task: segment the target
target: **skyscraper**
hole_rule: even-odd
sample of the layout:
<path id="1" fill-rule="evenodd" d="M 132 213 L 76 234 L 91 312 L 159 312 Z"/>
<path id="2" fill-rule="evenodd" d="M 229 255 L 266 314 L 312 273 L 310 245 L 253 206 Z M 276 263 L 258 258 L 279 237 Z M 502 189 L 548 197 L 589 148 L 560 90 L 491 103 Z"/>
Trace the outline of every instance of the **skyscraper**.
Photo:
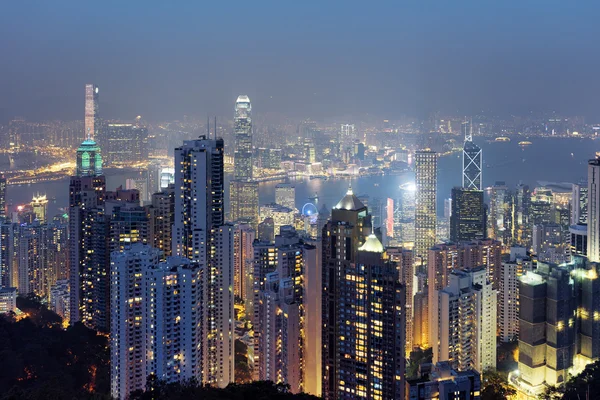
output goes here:
<path id="1" fill-rule="evenodd" d="M 72 324 L 79 321 L 97 330 L 107 330 L 109 326 L 109 290 L 105 216 L 103 207 L 105 199 L 106 186 L 105 178 L 102 174 L 102 159 L 100 153 L 100 149 L 92 139 L 87 138 L 77 150 L 77 159 L 76 176 L 71 177 L 69 187 L 69 247 L 70 289 L 69 320 Z M 86 125 L 88 121 L 88 99 L 86 95 Z M 95 121 L 93 117 L 90 123 L 93 129 Z"/>
<path id="2" fill-rule="evenodd" d="M 485 266 L 450 273 L 448 286 L 442 290 L 436 291 L 435 299 L 436 307 L 430 308 L 433 316 L 430 320 L 434 322 L 430 328 L 433 351 L 433 362 L 449 361 L 454 369 L 461 371 L 473 369 L 480 371 L 496 368 L 496 328 L 497 292 L 493 290 L 491 282 L 487 279 Z"/>
<path id="3" fill-rule="evenodd" d="M 404 307 L 406 303 L 405 287 L 399 281 L 399 271 L 385 251 L 381 243 L 374 234 L 369 234 L 371 223 L 367 208 L 353 193 L 351 188 L 344 198 L 333 208 L 331 220 L 324 226 L 322 238 L 323 276 L 322 282 L 323 288 L 322 308 L 323 378 L 322 389 L 324 399 L 377 398 L 385 399 L 402 398 L 404 388 Z"/>
<path id="4" fill-rule="evenodd" d="M 6 192 L 7 181 L 4 175 L 0 174 L 0 219 L 5 218 L 7 215 Z"/>
<path id="5" fill-rule="evenodd" d="M 571 211 L 572 210 L 571 224 L 587 224 L 588 210 L 588 186 L 586 182 L 578 184 L 573 184 L 572 193 Z"/>
<path id="6" fill-rule="evenodd" d="M 172 245 L 172 254 L 188 258 L 206 265 L 213 245 L 211 238 L 212 229 L 224 224 L 223 196 L 224 190 L 223 153 L 224 144 L 222 139 L 209 139 L 202 136 L 198 139 L 184 142 L 182 146 L 175 149 L 175 164 L 176 165 L 174 219 Z"/>
<path id="7" fill-rule="evenodd" d="M 253 261 L 253 243 L 256 237 L 255 231 L 249 225 L 239 224 L 235 226 L 234 237 L 234 293 L 236 297 L 247 303 L 247 299 L 251 296 L 252 291 L 253 273 L 252 269 Z"/>
<path id="8" fill-rule="evenodd" d="M 238 180 L 232 180 L 230 183 L 230 221 L 245 223 L 251 225 L 255 230 L 259 222 L 259 215 L 258 182 L 254 181 Z"/>
<path id="9" fill-rule="evenodd" d="M 133 391 L 146 389 L 146 377 L 152 375 L 169 383 L 193 379 L 202 382 L 202 365 L 199 361 L 203 356 L 201 314 L 204 293 L 201 288 L 202 272 L 200 266 L 184 258 L 170 257 L 164 262 L 160 262 L 160 250 L 137 242 L 122 252 L 113 253 L 111 257 L 111 306 L 113 314 L 111 321 L 111 395 L 117 399 L 125 399 Z"/>
<path id="10" fill-rule="evenodd" d="M 101 140 L 99 142 L 104 151 L 106 164 L 125 163 L 137 163 L 147 161 L 148 157 L 148 132 L 146 128 L 132 123 L 107 123 L 102 128 Z"/>
<path id="11" fill-rule="evenodd" d="M 32 208 L 37 220 L 42 224 L 47 223 L 47 209 L 48 201 L 46 195 L 38 195 L 33 197 L 31 204 Z"/>
<path id="12" fill-rule="evenodd" d="M 588 210 L 587 208 L 588 216 L 587 220 L 588 234 L 588 249 L 587 254 L 589 261 L 596 262 L 600 262 L 600 157 L 589 161 L 588 166 Z"/>
<path id="13" fill-rule="evenodd" d="M 469 189 L 456 187 L 452 189 L 452 211 L 450 219 L 450 240 L 453 242 L 480 240 L 486 237 L 485 209 L 483 191 L 475 189 Z"/>
<path id="14" fill-rule="evenodd" d="M 462 187 L 467 189 L 482 190 L 482 152 L 481 148 L 473 143 L 472 133 L 472 121 L 469 125 L 469 130 L 465 132 L 465 140 L 463 148 L 463 162 Z"/>
<path id="15" fill-rule="evenodd" d="M 99 111 L 99 87 L 93 84 L 86 84 L 85 89 L 85 138 L 93 141 L 95 137 L 99 132 L 100 128 Z"/>
<path id="16" fill-rule="evenodd" d="M 428 149 L 415 152 L 415 159 L 416 200 L 415 215 L 415 247 L 414 249 L 415 259 L 420 256 L 422 265 L 426 265 L 428 253 L 428 249 L 435 245 L 436 241 L 436 228 L 437 216 L 436 212 L 437 188 L 437 153 Z"/>
<path id="17" fill-rule="evenodd" d="M 149 242 L 153 247 L 163 251 L 163 257 L 167 257 L 171 255 L 171 251 L 172 231 L 174 219 L 174 186 L 171 184 L 160 192 L 152 194 L 152 204 L 147 207 L 149 218 L 150 227 L 149 229 L 151 237 Z"/>
<path id="18" fill-rule="evenodd" d="M 199 311 L 203 331 L 202 346 L 203 350 L 202 359 L 196 361 L 202 363 L 202 383 L 224 387 L 234 380 L 234 353 L 233 348 L 234 322 L 233 311 L 234 229 L 232 225 L 224 224 L 224 212 L 223 205 L 224 189 L 223 154 L 224 144 L 222 139 L 210 139 L 202 136 L 198 139 L 184 142 L 182 146 L 175 149 L 175 196 L 172 253 L 199 263 L 202 270 L 202 281 L 203 303 Z"/>
<path id="19" fill-rule="evenodd" d="M 252 135 L 252 109 L 249 97 L 241 94 L 237 99 L 235 104 L 234 127 L 235 144 L 234 159 L 234 178 L 230 183 L 230 220 L 237 222 L 250 223 L 255 230 L 258 224 L 258 182 L 253 181 L 253 158 Z"/>
<path id="20" fill-rule="evenodd" d="M 249 97 L 245 95 L 241 95 L 236 99 L 234 121 L 235 146 L 234 165 L 234 179 L 251 180 L 253 176 L 253 156 L 252 141 L 252 109 Z"/>
<path id="21" fill-rule="evenodd" d="M 313 340 L 307 333 L 308 322 L 316 317 L 310 313 L 309 302 L 319 299 L 306 297 L 306 286 L 305 278 L 310 270 L 316 269 L 316 247 L 303 242 L 292 227 L 284 227 L 273 244 L 256 243 L 254 270 L 256 295 L 253 322 L 255 337 L 254 359 L 256 377 L 261 380 L 268 380 L 289 384 L 293 393 L 306 391 L 311 382 L 314 390 L 316 381 L 320 376 L 315 360 L 309 365 L 309 357 L 320 353 L 320 348 L 312 346 Z"/>

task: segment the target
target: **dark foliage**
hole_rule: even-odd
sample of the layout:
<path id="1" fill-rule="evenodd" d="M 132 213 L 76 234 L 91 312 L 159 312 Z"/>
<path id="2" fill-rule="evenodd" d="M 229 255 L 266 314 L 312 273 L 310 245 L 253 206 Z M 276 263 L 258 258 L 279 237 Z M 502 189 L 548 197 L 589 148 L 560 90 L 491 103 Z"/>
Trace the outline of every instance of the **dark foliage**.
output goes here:
<path id="1" fill-rule="evenodd" d="M 505 377 L 499 373 L 489 370 L 488 370 L 483 373 L 481 400 L 504 400 L 516 394 L 516 392 L 508 383 Z"/>
<path id="2" fill-rule="evenodd" d="M 29 299 L 18 299 L 19 308 L 31 316 L 18 321 L 11 317 L 0 317 L 0 384 L 0 399 L 100 399 L 107 398 L 110 389 L 109 374 L 109 355 L 107 338 L 79 324 L 64 330 L 60 324 L 61 319 L 45 307 Z"/>
<path id="3" fill-rule="evenodd" d="M 576 400 L 590 398 L 588 399 L 597 398 L 600 394 L 600 360 L 587 366 L 583 372 L 569 380 L 565 387 L 563 400 Z"/>
<path id="4" fill-rule="evenodd" d="M 170 384 L 155 380 L 149 379 L 148 389 L 144 392 L 139 391 L 131 394 L 129 400 L 191 400 L 195 399 L 202 400 L 244 400 L 248 399 L 259 400 L 284 400 L 288 399 L 301 400 L 309 400 L 318 399 L 317 397 L 305 394 L 290 394 L 288 385 L 278 384 L 267 381 L 260 381 L 242 385 L 236 384 L 230 384 L 227 388 L 222 389 L 200 386 L 194 381 L 190 381 L 182 383 Z"/>

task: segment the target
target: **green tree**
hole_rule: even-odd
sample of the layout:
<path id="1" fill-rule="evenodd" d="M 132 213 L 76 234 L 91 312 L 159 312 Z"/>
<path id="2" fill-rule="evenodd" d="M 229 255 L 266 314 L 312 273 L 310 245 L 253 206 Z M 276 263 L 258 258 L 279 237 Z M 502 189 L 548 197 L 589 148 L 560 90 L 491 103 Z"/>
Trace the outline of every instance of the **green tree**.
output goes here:
<path id="1" fill-rule="evenodd" d="M 492 370 L 486 370 L 483 374 L 481 398 L 483 400 L 504 400 L 511 396 L 515 395 L 516 393 L 515 389 L 509 386 L 507 380 L 500 374 Z"/>

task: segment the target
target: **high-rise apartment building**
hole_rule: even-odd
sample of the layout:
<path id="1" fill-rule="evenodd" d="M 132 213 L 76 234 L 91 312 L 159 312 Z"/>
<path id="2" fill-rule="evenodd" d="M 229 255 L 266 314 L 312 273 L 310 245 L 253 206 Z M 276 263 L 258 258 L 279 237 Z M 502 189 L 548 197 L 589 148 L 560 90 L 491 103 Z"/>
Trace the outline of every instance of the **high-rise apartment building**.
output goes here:
<path id="1" fill-rule="evenodd" d="M 307 297 L 306 277 L 309 272 L 317 269 L 316 247 L 303 242 L 292 227 L 283 227 L 280 235 L 276 236 L 275 243 L 271 244 L 257 242 L 255 248 L 254 276 L 255 280 L 255 294 L 253 324 L 255 333 L 254 360 L 255 376 L 259 379 L 289 384 L 293 393 L 316 390 L 316 381 L 320 379 L 320 360 L 313 356 L 321 353 L 321 349 L 315 345 L 316 341 L 308 334 L 309 320 L 314 321 L 316 316 L 310 313 L 318 308 L 309 306 L 320 300 L 320 295 L 312 298 Z"/>
<path id="2" fill-rule="evenodd" d="M 7 181 L 4 175 L 0 174 L 0 219 L 5 218 L 7 217 L 8 213 L 6 199 L 6 193 Z"/>
<path id="3" fill-rule="evenodd" d="M 404 308 L 405 312 L 406 330 L 405 338 L 406 346 L 406 354 L 410 354 L 413 349 L 413 335 L 414 309 L 413 305 L 415 292 L 413 286 L 415 272 L 414 271 L 414 259 L 412 250 L 400 247 L 387 247 L 386 251 L 392 262 L 394 262 L 399 273 L 400 282 L 405 286 L 405 304 Z"/>
<path id="4" fill-rule="evenodd" d="M 369 234 L 371 223 L 367 208 L 353 193 L 351 188 L 344 198 L 333 208 L 331 220 L 324 226 L 322 238 L 323 280 L 322 336 L 323 350 L 323 395 L 325 399 L 375 398 L 386 399 L 401 398 L 404 394 L 404 355 L 405 347 L 404 306 L 406 302 L 405 288 L 400 282 L 398 269 L 384 250 L 383 246 L 374 234 Z"/>
<path id="5" fill-rule="evenodd" d="M 500 266 L 498 292 L 498 323 L 501 342 L 510 342 L 518 339 L 519 327 L 519 279 L 525 272 L 532 269 L 532 260 L 527 254 L 524 247 L 511 247 L 511 251 L 509 259 L 502 262 Z"/>
<path id="6" fill-rule="evenodd" d="M 433 362 L 449 361 L 454 369 L 461 371 L 473 369 L 480 371 L 496 368 L 496 325 L 497 293 L 492 287 L 491 283 L 487 278 L 485 266 L 450 273 L 448 286 L 436 292 L 435 298 L 437 306 L 430 310 L 434 316 L 429 320 L 434 322 L 430 328 L 433 351 Z"/>
<path id="7" fill-rule="evenodd" d="M 113 314 L 111 321 L 111 395 L 117 399 L 125 399 L 134 390 L 145 390 L 147 377 L 151 375 L 168 383 L 193 379 L 202 381 L 202 359 L 204 349 L 201 344 L 204 331 L 201 322 L 201 313 L 204 293 L 201 288 L 202 272 L 200 266 L 184 258 L 170 257 L 164 262 L 160 262 L 161 255 L 159 250 L 137 242 L 121 252 L 114 253 L 111 257 L 111 306 Z"/>
<path id="8" fill-rule="evenodd" d="M 152 195 L 152 201 L 151 205 L 147 207 L 148 216 L 150 225 L 149 230 L 150 237 L 149 242 L 153 247 L 162 251 L 163 257 L 167 257 L 171 255 L 172 230 L 174 221 L 174 206 L 175 202 L 174 195 L 175 190 L 173 185 L 170 185 L 161 191 Z"/>
<path id="9" fill-rule="evenodd" d="M 486 238 L 486 232 L 485 209 L 483 191 L 475 189 L 458 188 L 456 187 L 452 189 L 452 210 L 450 218 L 450 241 L 457 242 L 480 240 Z"/>
<path id="10" fill-rule="evenodd" d="M 202 383 L 224 387 L 234 380 L 234 351 L 233 347 L 234 323 L 233 309 L 234 231 L 233 226 L 224 224 L 224 200 L 223 139 L 209 139 L 202 136 L 198 139 L 184 142 L 182 146 L 175 149 L 175 192 L 174 219 L 172 245 L 172 254 L 198 262 L 203 272 L 202 289 L 203 293 L 203 305 L 200 311 L 203 330 Z"/>
<path id="11" fill-rule="evenodd" d="M 175 183 L 175 192 L 174 219 L 172 245 L 172 254 L 188 258 L 205 265 L 209 258 L 213 244 L 210 237 L 213 228 L 223 225 L 224 221 L 223 199 L 224 187 L 223 156 L 223 139 L 209 139 L 202 136 L 198 139 L 184 142 L 183 146 L 175 148 L 175 164 L 176 168 Z"/>
<path id="12" fill-rule="evenodd" d="M 600 157 L 589 161 L 588 166 L 588 206 L 587 210 L 588 242 L 588 250 L 587 254 L 589 261 L 596 262 L 600 262 Z"/>
<path id="13" fill-rule="evenodd" d="M 252 296 L 253 274 L 253 262 L 254 258 L 253 247 L 253 243 L 256 237 L 255 231 L 251 226 L 242 224 L 236 224 L 234 232 L 234 295 L 243 301 L 247 306 L 248 298 Z"/>
<path id="14" fill-rule="evenodd" d="M 85 89 L 85 118 L 84 122 L 85 126 L 85 135 L 84 139 L 93 141 L 96 136 L 100 131 L 101 127 L 99 116 L 99 87 L 93 84 L 86 84 Z"/>
<path id="15" fill-rule="evenodd" d="M 415 172 L 416 192 L 415 225 L 415 245 L 414 250 L 415 260 L 418 264 L 417 258 L 421 259 L 421 270 L 427 263 L 428 250 L 436 244 L 436 229 L 437 215 L 436 211 L 437 191 L 437 153 L 430 150 L 423 150 L 415 152 Z"/>

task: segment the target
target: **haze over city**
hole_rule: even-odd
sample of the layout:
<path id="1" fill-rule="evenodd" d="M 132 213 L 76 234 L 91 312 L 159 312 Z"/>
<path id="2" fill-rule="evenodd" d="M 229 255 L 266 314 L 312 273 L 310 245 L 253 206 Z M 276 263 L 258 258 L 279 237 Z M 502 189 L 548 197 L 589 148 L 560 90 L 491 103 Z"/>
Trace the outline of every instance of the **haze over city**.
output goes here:
<path id="1" fill-rule="evenodd" d="M 484 111 L 494 114 L 526 114 L 530 111 L 555 111 L 600 120 L 595 65 L 599 64 L 595 28 L 600 5 L 590 1 L 577 2 L 577 7 L 563 1 L 535 1 L 519 2 L 378 2 L 370 5 L 363 2 L 168 2 L 142 1 L 97 3 L 66 1 L 5 2 L 0 18 L 0 50 L 3 60 L 0 69 L 0 119 L 5 120 L 17 115 L 32 119 L 74 119 L 80 114 L 80 87 L 91 79 L 103 88 L 102 114 L 118 119 L 140 114 L 156 121 L 209 114 L 230 117 L 231 99 L 241 93 L 249 93 L 261 113 L 275 112 L 299 118 L 317 118 L 369 114 L 391 119 L 404 115 L 424 117 L 433 112 L 468 115 Z"/>

